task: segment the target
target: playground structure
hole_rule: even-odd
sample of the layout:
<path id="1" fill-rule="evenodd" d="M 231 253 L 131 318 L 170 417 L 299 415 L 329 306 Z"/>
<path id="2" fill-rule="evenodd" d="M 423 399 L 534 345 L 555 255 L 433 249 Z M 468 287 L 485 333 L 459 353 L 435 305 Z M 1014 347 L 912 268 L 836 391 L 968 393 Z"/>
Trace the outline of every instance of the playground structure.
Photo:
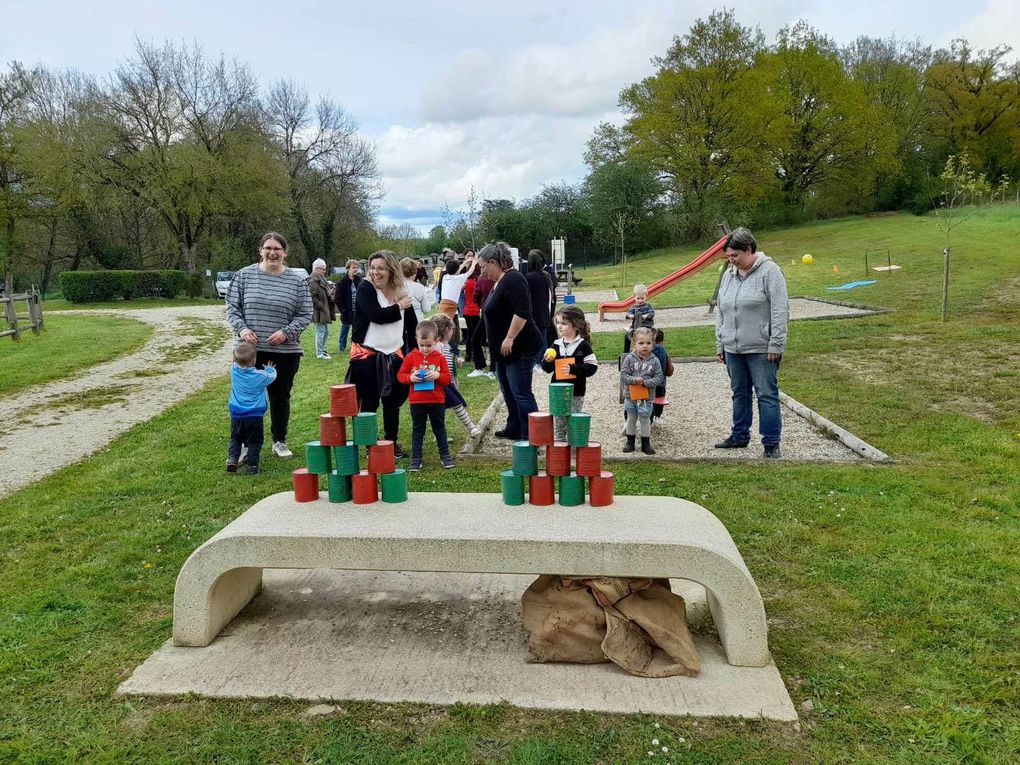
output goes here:
<path id="1" fill-rule="evenodd" d="M 648 286 L 648 295 L 649 299 L 697 273 L 710 264 L 725 257 L 725 244 L 728 236 L 724 236 L 686 265 Z M 635 299 L 631 296 L 623 300 L 602 302 L 598 307 L 599 321 L 603 320 L 606 313 L 624 313 L 633 305 Z"/>
<path id="2" fill-rule="evenodd" d="M 16 293 L 0 292 L 0 302 L 4 307 L 5 318 L 9 328 L 0 332 L 0 337 L 11 336 L 14 341 L 19 341 L 22 329 L 18 321 L 25 321 L 34 334 L 38 335 L 44 326 L 41 302 L 41 294 L 33 287 L 26 293 Z M 18 315 L 16 303 L 20 301 L 24 301 L 27 305 L 27 314 Z"/>

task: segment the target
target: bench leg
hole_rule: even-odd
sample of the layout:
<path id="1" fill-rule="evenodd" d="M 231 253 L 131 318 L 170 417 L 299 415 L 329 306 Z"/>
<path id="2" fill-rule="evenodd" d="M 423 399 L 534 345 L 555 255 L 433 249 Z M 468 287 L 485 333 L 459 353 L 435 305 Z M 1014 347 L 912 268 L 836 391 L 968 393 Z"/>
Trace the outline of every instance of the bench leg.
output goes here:
<path id="1" fill-rule="evenodd" d="M 192 600 L 205 604 L 202 610 L 185 610 L 181 606 L 183 593 L 176 593 L 175 600 L 173 644 L 177 646 L 208 646 L 217 635 L 248 603 L 262 588 L 262 568 L 236 568 L 224 573 L 209 586 L 204 597 Z"/>
<path id="2" fill-rule="evenodd" d="M 767 643 L 767 627 L 763 605 L 759 596 L 756 601 L 748 598 L 745 605 L 745 610 L 730 614 L 731 618 L 727 619 L 727 612 L 715 594 L 706 588 L 708 604 L 729 664 L 736 666 L 745 666 L 756 667 L 765 666 L 771 661 Z"/>

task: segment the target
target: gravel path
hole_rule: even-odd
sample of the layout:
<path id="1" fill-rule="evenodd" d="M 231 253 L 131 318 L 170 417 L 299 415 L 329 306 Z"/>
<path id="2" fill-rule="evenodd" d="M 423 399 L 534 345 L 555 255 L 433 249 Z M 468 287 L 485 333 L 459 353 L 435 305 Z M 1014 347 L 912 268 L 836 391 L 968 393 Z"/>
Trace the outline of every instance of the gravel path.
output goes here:
<path id="1" fill-rule="evenodd" d="M 791 298 L 790 303 L 790 320 L 830 318 L 849 318 L 870 315 L 878 312 L 872 310 L 845 306 L 809 298 Z M 657 328 L 701 326 L 715 326 L 715 314 L 708 313 L 707 305 L 655 309 L 655 324 Z M 586 314 L 593 332 L 623 332 L 627 324 L 624 313 L 608 313 L 604 321 L 599 321 L 597 312 Z"/>
<path id="2" fill-rule="evenodd" d="M 152 309 L 67 311 L 81 315 L 106 314 L 135 319 L 154 325 L 154 334 L 139 351 L 90 368 L 71 379 L 55 381 L 0 400 L 0 497 L 97 452 L 130 428 L 153 417 L 202 387 L 207 381 L 228 371 L 231 342 L 223 305 Z"/>
<path id="3" fill-rule="evenodd" d="M 667 395 L 672 403 L 666 407 L 662 422 L 652 427 L 651 441 L 658 454 L 654 457 L 671 460 L 694 459 L 742 460 L 760 460 L 763 454 L 757 429 L 757 407 L 751 446 L 746 449 L 719 450 L 712 445 L 730 433 L 732 408 L 729 384 L 724 365 L 714 362 L 676 362 L 674 376 L 668 380 Z M 602 443 L 603 457 L 617 459 L 649 459 L 639 452 L 623 455 L 623 409 L 618 400 L 618 372 L 615 363 L 602 363 L 598 374 L 588 382 L 585 411 L 592 415 L 591 441 Z M 812 427 L 809 423 L 786 407 L 782 407 L 783 432 L 781 448 L 784 460 L 840 462 L 858 462 L 863 460 L 857 453 Z M 493 437 L 492 432 L 505 424 L 505 410 L 500 399 L 499 409 L 481 440 L 478 452 L 511 460 L 511 442 Z M 547 410 L 549 375 L 537 373 L 534 378 L 534 391 L 541 410 Z"/>

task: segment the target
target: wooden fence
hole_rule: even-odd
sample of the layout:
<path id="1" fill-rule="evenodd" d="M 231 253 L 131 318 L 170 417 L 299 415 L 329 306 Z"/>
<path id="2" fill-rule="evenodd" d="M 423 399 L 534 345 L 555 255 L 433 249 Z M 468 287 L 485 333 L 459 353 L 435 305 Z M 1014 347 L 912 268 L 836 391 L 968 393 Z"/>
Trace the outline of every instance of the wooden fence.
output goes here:
<path id="1" fill-rule="evenodd" d="M 11 294 L 6 292 L 0 292 L 0 300 L 9 329 L 0 331 L 0 337 L 11 336 L 14 341 L 19 340 L 23 328 L 21 323 L 24 322 L 24 329 L 30 328 L 34 334 L 39 334 L 43 326 L 43 316 L 40 293 L 33 286 L 28 292 Z M 17 302 L 25 302 L 27 306 L 27 314 L 18 314 L 17 309 Z"/>

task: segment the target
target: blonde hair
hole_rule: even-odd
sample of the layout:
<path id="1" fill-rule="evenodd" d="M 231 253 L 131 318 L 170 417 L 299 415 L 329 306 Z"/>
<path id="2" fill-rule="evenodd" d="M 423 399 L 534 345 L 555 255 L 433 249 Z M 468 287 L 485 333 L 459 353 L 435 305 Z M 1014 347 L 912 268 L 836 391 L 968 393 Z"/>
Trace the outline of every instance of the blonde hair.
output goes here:
<path id="1" fill-rule="evenodd" d="M 449 333 L 449 336 L 452 337 L 454 330 L 454 325 L 452 319 L 448 316 L 438 312 L 431 320 L 437 328 L 438 332 L 437 338 L 441 339 Z"/>
<path id="2" fill-rule="evenodd" d="M 404 277 L 409 278 L 413 278 L 417 272 L 417 267 L 414 261 L 409 258 L 404 258 L 400 260 L 400 264 Z"/>
<path id="3" fill-rule="evenodd" d="M 233 361 L 240 366 L 245 367 L 250 367 L 255 364 L 257 353 L 256 347 L 249 343 L 241 342 L 233 348 Z"/>
<path id="4" fill-rule="evenodd" d="M 645 284 L 638 283 L 634 286 L 633 290 L 634 296 L 640 293 L 644 293 L 647 298 L 648 288 Z"/>
<path id="5" fill-rule="evenodd" d="M 639 327 L 634 329 L 632 335 L 632 340 L 636 341 L 639 336 L 648 336 L 654 345 L 655 339 L 655 333 L 653 329 L 648 327 Z"/>
<path id="6" fill-rule="evenodd" d="M 395 303 L 407 295 L 405 284 L 400 263 L 396 256 L 392 251 L 386 250 L 380 250 L 371 254 L 368 259 L 369 268 L 373 260 L 380 259 L 384 260 L 386 266 L 389 273 L 385 286 L 393 293 Z"/>

